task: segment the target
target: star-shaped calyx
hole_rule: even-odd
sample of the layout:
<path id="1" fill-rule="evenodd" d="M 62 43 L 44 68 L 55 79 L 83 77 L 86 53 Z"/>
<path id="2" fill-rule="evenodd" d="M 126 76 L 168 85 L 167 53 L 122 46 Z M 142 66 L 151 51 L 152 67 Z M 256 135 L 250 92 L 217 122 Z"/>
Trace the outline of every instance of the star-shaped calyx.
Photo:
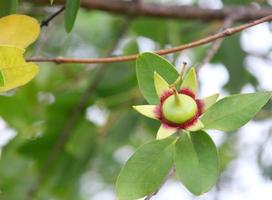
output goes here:
<path id="1" fill-rule="evenodd" d="M 154 83 L 157 94 L 161 102 L 157 105 L 143 105 L 133 106 L 134 109 L 140 113 L 146 116 L 160 121 L 161 125 L 157 133 L 157 139 L 162 139 L 167 137 L 175 133 L 180 130 L 192 131 L 196 131 L 205 128 L 199 117 L 211 106 L 215 103 L 219 95 L 217 94 L 212 95 L 203 99 L 196 98 L 198 86 L 195 69 L 191 68 L 183 80 L 182 78 L 184 72 L 181 72 L 179 77 L 175 83 L 169 85 L 157 72 L 154 72 Z"/>

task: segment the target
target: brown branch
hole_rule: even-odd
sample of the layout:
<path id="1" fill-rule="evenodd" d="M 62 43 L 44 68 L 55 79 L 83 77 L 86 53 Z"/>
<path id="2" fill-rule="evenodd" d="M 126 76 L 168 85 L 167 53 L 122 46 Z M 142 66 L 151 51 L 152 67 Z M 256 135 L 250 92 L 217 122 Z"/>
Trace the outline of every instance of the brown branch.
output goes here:
<path id="1" fill-rule="evenodd" d="M 48 26 L 51 21 L 57 16 L 62 13 L 65 9 L 65 6 L 62 6 L 58 11 L 54 13 L 46 19 L 41 22 L 40 27 Z"/>
<path id="2" fill-rule="evenodd" d="M 187 49 L 195 47 L 212 42 L 213 41 L 229 36 L 242 31 L 246 29 L 257 25 L 262 23 L 271 21 L 272 19 L 272 15 L 270 15 L 259 19 L 236 27 L 230 28 L 229 28 L 223 31 L 207 37 L 197 40 L 193 42 L 182 45 L 176 47 L 154 51 L 154 53 L 156 53 L 160 55 L 164 55 L 181 51 Z M 134 55 L 124 56 L 111 57 L 99 58 L 87 58 L 83 59 L 75 58 L 64 58 L 60 57 L 54 58 L 31 58 L 27 59 L 27 61 L 38 62 L 45 62 L 66 63 L 104 63 L 123 62 L 135 60 L 138 56 L 140 54 L 132 54 Z"/>
<path id="3" fill-rule="evenodd" d="M 135 5 L 135 3 L 121 0 L 81 0 L 81 7 L 92 10 L 98 10 L 110 12 L 116 14 L 124 15 L 134 17 L 155 17 L 177 19 L 182 19 L 189 20 L 187 19 L 195 20 L 195 19 L 208 21 L 213 20 L 224 20 L 225 18 L 234 14 L 240 13 L 241 14 L 238 21 L 246 21 L 253 20 L 272 14 L 272 9 L 268 7 L 260 8 L 249 6 L 226 6 L 221 9 L 206 9 L 193 6 L 164 5 L 157 3 L 142 3 L 139 5 Z M 41 3 L 48 4 L 48 0 L 33 0 L 36 2 Z M 55 0 L 53 4 L 64 4 L 64 0 Z"/>
<path id="4" fill-rule="evenodd" d="M 84 92 L 78 103 L 75 107 L 71 114 L 68 118 L 61 133 L 60 134 L 56 142 L 51 150 L 48 155 L 47 159 L 44 164 L 39 176 L 38 176 L 37 180 L 29 192 L 29 199 L 35 199 L 35 196 L 45 179 L 48 174 L 50 169 L 52 168 L 54 163 L 58 157 L 64 146 L 67 141 L 72 133 L 72 131 L 80 117 L 82 113 L 88 104 L 88 101 L 99 84 L 102 80 L 106 70 L 109 69 L 105 66 L 107 65 L 102 65 L 98 70 L 96 75 L 94 79 L 92 80 L 87 88 Z M 130 23 L 130 19 L 127 19 L 121 28 L 119 35 L 118 34 L 117 39 L 114 43 L 112 47 L 107 54 L 111 55 L 120 41 L 123 36 L 126 32 L 128 28 Z"/>

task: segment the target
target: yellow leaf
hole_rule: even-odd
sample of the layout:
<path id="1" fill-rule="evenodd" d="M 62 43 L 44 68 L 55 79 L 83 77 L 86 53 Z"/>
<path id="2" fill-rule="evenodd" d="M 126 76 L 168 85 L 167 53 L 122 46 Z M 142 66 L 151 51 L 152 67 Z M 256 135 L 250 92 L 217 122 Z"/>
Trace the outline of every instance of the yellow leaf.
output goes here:
<path id="1" fill-rule="evenodd" d="M 19 48 L 25 48 L 35 41 L 39 35 L 40 31 L 40 26 L 37 20 L 34 18 L 25 15 L 21 15 L 15 14 L 14 15 L 10 15 L 2 18 L 0 18 L 0 45 L 3 46 L 15 46 Z"/>
<path id="2" fill-rule="evenodd" d="M 154 83 L 157 94 L 159 98 L 162 96 L 165 91 L 169 90 L 169 84 L 156 72 L 154 72 Z"/>
<path id="3" fill-rule="evenodd" d="M 157 119 L 157 117 L 155 113 L 156 111 L 156 106 L 154 105 L 136 105 L 138 106 L 133 106 L 134 109 L 143 115 L 150 118 Z"/>
<path id="4" fill-rule="evenodd" d="M 34 78 L 35 76 L 38 72 L 39 71 L 38 66 L 33 63 L 26 63 L 23 57 L 24 50 L 14 47 L 0 46 L 0 71 L 1 77 L 0 92 L 3 92 L 17 87 L 25 84 Z"/>
<path id="5" fill-rule="evenodd" d="M 37 74 L 39 70 L 38 66 L 36 64 L 32 63 L 26 63 L 25 65 L 12 67 L 8 68 L 1 69 L 1 73 L 3 77 L 4 81 L 4 86 L 0 86 L 0 92 L 2 92 L 10 90 L 23 85 L 27 83 L 34 78 Z"/>
<path id="6" fill-rule="evenodd" d="M 24 49 L 16 48 L 17 47 L 0 46 L 0 70 L 4 68 L 10 67 L 13 66 L 23 65 L 26 63 L 24 57 L 23 58 Z"/>

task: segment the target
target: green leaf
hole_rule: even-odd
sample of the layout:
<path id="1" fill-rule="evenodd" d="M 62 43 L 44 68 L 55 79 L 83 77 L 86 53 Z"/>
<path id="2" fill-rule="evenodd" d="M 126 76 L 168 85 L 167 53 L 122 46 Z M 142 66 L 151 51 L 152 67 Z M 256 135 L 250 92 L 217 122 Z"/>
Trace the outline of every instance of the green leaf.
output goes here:
<path id="1" fill-rule="evenodd" d="M 196 131 L 198 132 L 186 133 L 182 133 L 179 139 L 176 143 L 175 150 L 175 155 L 174 159 L 177 173 L 178 177 L 186 187 L 189 191 L 196 195 L 199 195 L 208 191 L 214 186 L 218 178 L 219 170 L 219 163 L 217 150 L 215 145 L 212 140 L 206 132 L 202 131 Z"/>
<path id="2" fill-rule="evenodd" d="M 18 4 L 18 0 L 0 0 L 0 17 L 3 16 L 5 16 L 11 14 L 16 13 Z"/>
<path id="3" fill-rule="evenodd" d="M 163 140 L 158 140 L 145 144 L 137 150 L 127 162 L 121 171 L 117 180 L 116 188 L 118 200 L 134 200 L 145 196 L 150 194 L 155 191 L 159 187 L 172 166 L 173 162 L 172 154 L 174 138 L 168 138 Z"/>
<path id="4" fill-rule="evenodd" d="M 65 27 L 67 32 L 70 32 L 72 29 L 74 25 L 76 18 L 80 5 L 80 0 L 66 0 L 65 11 Z"/>
<path id="5" fill-rule="evenodd" d="M 257 112 L 267 103 L 271 96 L 271 92 L 257 92 L 259 93 L 240 94 L 227 97 L 220 100 L 209 109 L 204 114 L 201 119 L 206 129 L 215 129 L 225 131 L 232 131 L 239 128 L 245 124 L 254 117 Z"/>
<path id="6" fill-rule="evenodd" d="M 0 72 L 0 86 L 4 86 L 4 82 L 5 83 L 3 75 L 1 71 Z"/>
<path id="7" fill-rule="evenodd" d="M 151 104 L 157 104 L 159 103 L 159 99 L 156 92 L 154 84 L 154 73 L 155 71 L 159 74 L 170 84 L 174 82 L 177 78 L 178 77 L 178 73 L 174 66 L 162 57 L 158 55 L 148 52 L 142 54 L 137 58 L 136 63 L 136 72 L 139 85 L 141 91 L 146 100 Z"/>
<path id="8" fill-rule="evenodd" d="M 167 40 L 168 32 L 169 34 L 168 25 L 168 21 L 164 21 L 159 19 L 141 18 L 137 19 L 135 19 L 132 24 L 132 30 L 139 35 L 141 35 L 149 38 L 155 41 L 160 43 L 162 45 L 166 44 Z"/>
<path id="9" fill-rule="evenodd" d="M 196 75 L 195 68 L 191 68 L 186 75 L 181 85 L 181 88 L 185 89 L 189 89 L 195 93 L 197 92 L 198 88 L 198 84 Z"/>

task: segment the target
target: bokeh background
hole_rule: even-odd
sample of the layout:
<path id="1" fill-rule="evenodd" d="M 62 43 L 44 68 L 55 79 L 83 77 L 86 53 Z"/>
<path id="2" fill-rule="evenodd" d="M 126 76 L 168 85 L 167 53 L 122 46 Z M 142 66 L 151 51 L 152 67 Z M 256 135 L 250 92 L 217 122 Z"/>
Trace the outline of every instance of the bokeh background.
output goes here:
<path id="1" fill-rule="evenodd" d="M 25 86 L 0 95 L 0 200 L 22 200 L 27 199 L 50 200 L 115 200 L 114 183 L 121 168 L 132 153 L 141 145 L 155 138 L 155 134 L 159 124 L 140 115 L 132 110 L 132 105 L 142 104 L 144 100 L 138 88 L 135 72 L 135 62 L 127 62 L 102 65 L 39 63 L 40 73 L 35 79 Z M 100 11 L 81 8 L 73 31 L 69 34 L 65 32 L 62 13 L 47 26 L 43 28 L 39 40 L 27 50 L 26 57 L 42 56 L 47 57 L 102 57 L 112 55 L 124 55 L 170 47 L 190 42 L 214 33 L 222 26 L 222 21 L 182 20 L 151 18 L 132 18 Z M 228 133 L 217 131 L 208 131 L 219 149 L 222 173 L 217 185 L 208 193 L 198 197 L 191 195 L 173 176 L 151 200 L 257 200 L 270 200 L 272 195 L 272 103 L 270 102 L 256 116 L 254 120 L 235 132 Z M 272 28 L 270 23 L 264 23 L 227 38 L 209 64 L 205 64 L 198 72 L 200 83 L 200 96 L 206 96 L 217 92 L 221 92 L 221 98 L 230 94 L 272 90 Z M 205 8 L 220 9 L 227 5 L 240 6 L 271 7 L 272 1 L 268 0 L 154 0 L 145 2 L 152 2 L 170 5 L 193 5 Z M 206 54 L 211 45 L 205 45 L 166 56 L 179 70 L 184 60 L 191 66 L 199 65 Z M 17 12 L 31 15 L 41 21 L 59 9 L 58 5 L 43 4 L 27 0 L 21 1 Z M 82 98 L 86 100 L 86 105 L 82 105 Z M 69 137 L 59 138 L 64 133 Z"/>

